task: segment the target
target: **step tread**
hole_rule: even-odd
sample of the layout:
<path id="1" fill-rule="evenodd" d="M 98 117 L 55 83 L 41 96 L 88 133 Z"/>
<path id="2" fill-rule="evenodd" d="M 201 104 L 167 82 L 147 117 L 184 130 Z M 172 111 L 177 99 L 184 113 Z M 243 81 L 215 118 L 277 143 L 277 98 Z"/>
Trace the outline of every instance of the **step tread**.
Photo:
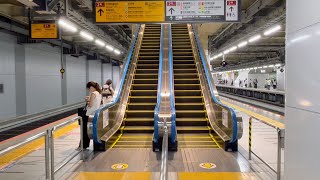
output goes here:
<path id="1" fill-rule="evenodd" d="M 200 121 L 200 122 L 203 121 L 207 121 L 207 119 L 203 118 L 197 118 L 199 119 L 193 118 L 176 118 L 176 121 L 180 121 L 178 122 L 183 121 L 195 122 Z"/>
<path id="2" fill-rule="evenodd" d="M 154 128 L 154 126 L 124 126 L 124 130 L 153 130 Z"/>
<path id="3" fill-rule="evenodd" d="M 210 129 L 206 126 L 177 126 L 177 130 L 208 130 Z"/>
<path id="4" fill-rule="evenodd" d="M 125 122 L 126 121 L 141 121 L 139 122 L 148 121 L 154 121 L 154 118 L 126 118 Z"/>

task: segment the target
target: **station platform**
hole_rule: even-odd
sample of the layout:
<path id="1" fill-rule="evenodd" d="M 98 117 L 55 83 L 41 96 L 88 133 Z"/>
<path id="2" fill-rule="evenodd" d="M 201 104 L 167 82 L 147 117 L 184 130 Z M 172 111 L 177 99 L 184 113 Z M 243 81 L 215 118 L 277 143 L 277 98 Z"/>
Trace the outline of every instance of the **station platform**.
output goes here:
<path id="1" fill-rule="evenodd" d="M 227 152 L 219 147 L 213 148 L 179 148 L 177 152 L 169 152 L 168 161 L 169 179 L 190 180 L 198 179 L 253 180 L 257 179 L 266 180 L 276 179 L 276 174 L 257 158 L 253 156 L 252 160 L 248 160 L 248 123 L 251 116 L 267 121 L 280 127 L 284 128 L 284 117 L 280 115 L 257 108 L 226 98 L 222 98 L 223 103 L 233 107 L 243 115 L 244 127 L 243 137 L 239 141 L 239 152 Z M 55 175 L 55 179 L 75 179 L 79 180 L 94 179 L 103 179 L 110 178 L 114 180 L 148 179 L 159 179 L 160 166 L 161 160 L 161 152 L 153 152 L 151 148 L 123 148 L 119 147 L 109 149 L 104 152 L 94 152 L 91 144 L 90 148 L 84 152 L 86 158 L 83 160 L 78 156 L 72 160 L 59 171 Z M 17 149 L 23 155 L 7 155 L 0 157 L 1 162 L 0 179 L 45 179 L 44 151 L 43 140 L 42 141 Z M 272 128 L 258 121 L 254 121 L 252 131 L 252 150 L 268 163 L 272 168 L 276 169 L 277 134 L 274 128 Z M 59 131 L 54 143 L 55 145 L 55 167 L 57 167 L 67 158 L 76 152 L 75 150 L 78 146 L 80 133 L 78 123 L 74 123 Z"/>

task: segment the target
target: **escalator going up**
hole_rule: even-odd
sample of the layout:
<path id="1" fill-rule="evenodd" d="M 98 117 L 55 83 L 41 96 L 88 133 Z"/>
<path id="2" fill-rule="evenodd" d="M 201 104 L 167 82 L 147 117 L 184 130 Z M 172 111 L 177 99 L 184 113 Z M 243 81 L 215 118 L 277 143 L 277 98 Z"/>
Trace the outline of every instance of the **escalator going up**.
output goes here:
<path id="1" fill-rule="evenodd" d="M 126 109 L 124 120 L 121 127 L 118 131 L 108 142 L 109 148 L 152 148 L 152 135 L 154 127 L 154 109 L 156 105 L 157 97 L 158 78 L 159 58 L 160 45 L 161 25 L 146 25 L 145 28 L 141 46 L 139 54 L 132 84 L 130 88 L 130 93 Z"/>
<path id="2" fill-rule="evenodd" d="M 176 24 L 172 26 L 172 41 L 173 59 L 174 81 L 175 104 L 176 112 L 177 140 L 178 138 L 179 148 L 219 148 L 220 140 L 219 136 L 210 132 L 213 132 L 208 122 L 207 113 L 204 102 L 198 73 L 190 39 L 187 24 Z"/>

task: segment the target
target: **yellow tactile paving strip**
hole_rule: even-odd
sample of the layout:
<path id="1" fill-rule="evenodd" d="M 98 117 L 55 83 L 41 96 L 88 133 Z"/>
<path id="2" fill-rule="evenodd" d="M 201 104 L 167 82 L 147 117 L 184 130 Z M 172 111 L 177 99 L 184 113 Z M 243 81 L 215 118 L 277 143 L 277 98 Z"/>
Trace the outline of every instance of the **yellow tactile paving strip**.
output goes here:
<path id="1" fill-rule="evenodd" d="M 44 139 L 44 137 L 43 137 L 36 140 L 18 148 L 15 150 L 11 151 L 6 154 L 2 156 L 0 156 L 0 169 L 4 168 L 6 166 L 14 161 L 15 161 L 23 157 L 29 153 L 43 146 L 45 142 Z M 76 128 L 79 128 L 78 123 L 79 122 L 75 122 L 54 132 L 54 138 L 56 138 L 60 137 L 73 130 Z"/>
<path id="2" fill-rule="evenodd" d="M 255 173 L 249 173 L 231 172 L 221 172 L 213 173 L 199 172 L 195 173 L 189 172 L 180 172 L 182 173 L 178 173 L 178 179 L 181 180 L 255 180 L 257 179 L 257 175 L 256 177 Z"/>
<path id="3" fill-rule="evenodd" d="M 250 111 L 246 109 L 233 104 L 225 101 L 220 101 L 224 104 L 238 110 L 243 112 L 253 117 L 261 120 L 265 122 L 281 129 L 284 129 L 285 128 L 285 124 L 284 124 L 280 122 L 264 116 L 254 112 Z"/>
<path id="4" fill-rule="evenodd" d="M 77 180 L 104 180 L 108 179 L 113 180 L 150 180 L 151 178 L 152 173 L 150 172 L 79 172 L 81 173 L 77 174 L 75 178 L 72 179 Z"/>

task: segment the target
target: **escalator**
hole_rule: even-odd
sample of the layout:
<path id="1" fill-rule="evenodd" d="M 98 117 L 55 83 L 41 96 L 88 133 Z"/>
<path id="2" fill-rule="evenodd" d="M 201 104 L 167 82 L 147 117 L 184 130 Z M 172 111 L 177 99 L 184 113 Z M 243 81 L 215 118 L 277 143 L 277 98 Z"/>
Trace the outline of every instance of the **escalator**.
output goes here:
<path id="1" fill-rule="evenodd" d="M 186 24 L 177 24 L 172 26 L 172 42 L 173 60 L 174 82 L 175 105 L 176 111 L 177 140 L 180 148 L 219 148 L 220 141 L 221 141 L 218 135 L 214 134 L 208 122 L 207 113 L 203 97 L 200 81 L 191 43 L 188 28 Z"/>
<path id="2" fill-rule="evenodd" d="M 141 46 L 134 75 L 132 84 L 130 88 L 130 92 L 123 123 L 118 131 L 108 142 L 109 148 L 148 148 L 152 147 L 152 135 L 154 127 L 154 110 L 156 105 L 157 99 L 158 76 L 159 64 L 160 41 L 161 29 L 161 25 L 146 25 L 144 32 Z"/>

